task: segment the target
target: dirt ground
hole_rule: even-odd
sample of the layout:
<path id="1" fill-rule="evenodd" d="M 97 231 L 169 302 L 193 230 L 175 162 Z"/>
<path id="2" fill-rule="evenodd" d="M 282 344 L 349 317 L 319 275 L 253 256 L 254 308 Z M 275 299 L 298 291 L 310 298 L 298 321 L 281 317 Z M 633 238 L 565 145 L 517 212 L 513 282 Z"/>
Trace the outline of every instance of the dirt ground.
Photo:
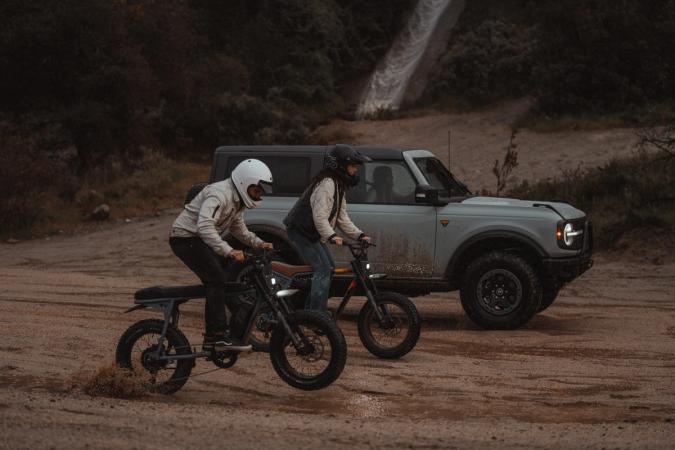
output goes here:
<path id="1" fill-rule="evenodd" d="M 165 236 L 176 212 L 167 212 L 153 218 L 106 226 L 92 233 L 0 245 L 0 448 L 312 448 L 354 447 L 391 448 L 674 448 L 675 440 L 675 260 L 671 257 L 598 255 L 596 266 L 564 290 L 555 304 L 519 331 L 479 331 L 463 314 L 455 293 L 417 298 L 423 321 L 422 336 L 416 348 L 400 361 L 376 360 L 360 345 L 353 320 L 359 302 L 352 304 L 350 317 L 340 322 L 349 343 L 348 363 L 341 377 L 329 388 L 316 392 L 302 392 L 285 385 L 276 375 L 266 354 L 250 354 L 230 369 L 192 378 L 181 391 L 170 397 L 152 396 L 138 400 L 123 400 L 89 396 L 77 390 L 68 392 L 63 385 L 78 371 L 111 363 L 117 339 L 131 323 L 154 314 L 139 312 L 124 314 L 136 289 L 155 284 L 192 283 L 195 279 L 170 252 Z M 182 327 L 192 342 L 200 341 L 202 300 L 185 306 Z M 193 375 L 213 369 L 210 364 L 200 360 Z"/>
<path id="2" fill-rule="evenodd" d="M 433 110 L 412 112 L 410 117 L 388 120 L 364 121 L 335 121 L 317 130 L 318 134 L 325 136 L 351 136 L 347 138 L 335 138 L 339 142 L 346 141 L 360 145 L 381 146 L 396 146 L 431 150 L 447 165 L 456 177 L 466 183 L 473 192 L 480 192 L 484 189 L 494 192 L 496 188 L 496 180 L 492 174 L 492 169 L 496 160 L 503 161 L 514 123 L 531 108 L 531 100 L 521 99 L 504 103 L 485 110 L 462 113 L 444 113 Z M 622 158 L 635 154 L 636 130 L 629 128 L 608 129 L 584 130 L 569 129 L 546 133 L 523 129 L 516 134 L 515 142 L 519 165 L 514 170 L 509 180 L 509 187 L 525 180 L 534 181 L 550 177 L 560 176 L 563 172 L 599 166 L 614 158 Z M 448 150 L 448 132 L 450 132 L 450 154 Z"/>

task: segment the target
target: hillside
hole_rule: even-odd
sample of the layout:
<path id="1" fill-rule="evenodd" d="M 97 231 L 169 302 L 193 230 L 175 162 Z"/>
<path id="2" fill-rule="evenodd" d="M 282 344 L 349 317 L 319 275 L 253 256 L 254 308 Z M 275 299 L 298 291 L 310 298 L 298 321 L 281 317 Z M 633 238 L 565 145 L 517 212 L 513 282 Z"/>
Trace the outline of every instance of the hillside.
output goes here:
<path id="1" fill-rule="evenodd" d="M 521 116 L 529 110 L 531 102 L 525 98 L 476 111 L 461 113 L 449 113 L 432 109 L 413 111 L 409 117 L 358 122 L 339 120 L 317 129 L 315 138 L 322 142 L 330 142 L 344 140 L 362 145 L 396 146 L 429 149 L 447 164 L 455 175 L 477 193 L 483 190 L 495 191 L 496 180 L 492 173 L 495 160 L 503 160 L 512 131 Z M 508 184 L 512 186 L 524 180 L 534 181 L 559 176 L 565 171 L 599 166 L 614 158 L 628 157 L 634 153 L 637 140 L 636 129 L 625 127 L 582 130 L 576 129 L 564 129 L 557 131 L 539 132 L 528 129 L 519 130 L 516 137 L 519 165 L 514 170 Z M 448 150 L 448 132 L 450 132 L 450 161 Z"/>

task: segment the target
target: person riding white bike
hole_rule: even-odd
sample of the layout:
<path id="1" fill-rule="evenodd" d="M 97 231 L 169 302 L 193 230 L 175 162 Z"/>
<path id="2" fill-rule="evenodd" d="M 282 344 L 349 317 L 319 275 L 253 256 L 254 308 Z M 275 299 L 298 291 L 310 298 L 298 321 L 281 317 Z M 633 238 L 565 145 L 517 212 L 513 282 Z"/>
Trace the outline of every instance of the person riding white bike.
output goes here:
<path id="1" fill-rule="evenodd" d="M 169 243 L 175 255 L 200 278 L 206 289 L 204 350 L 212 350 L 214 346 L 223 347 L 235 351 L 243 351 L 250 349 L 250 345 L 245 345 L 235 336 L 231 336 L 228 329 L 226 306 L 232 311 L 234 306 L 225 291 L 225 286 L 235 262 L 244 261 L 244 251 L 234 249 L 220 237 L 228 228 L 232 235 L 250 247 L 272 249 L 273 245 L 260 239 L 246 227 L 243 216 L 245 210 L 255 208 L 261 203 L 263 194 L 270 193 L 273 180 L 271 172 L 267 165 L 257 159 L 248 159 L 241 162 L 231 173 L 231 177 L 223 181 L 208 185 L 189 202 L 174 222 L 170 234 Z"/>

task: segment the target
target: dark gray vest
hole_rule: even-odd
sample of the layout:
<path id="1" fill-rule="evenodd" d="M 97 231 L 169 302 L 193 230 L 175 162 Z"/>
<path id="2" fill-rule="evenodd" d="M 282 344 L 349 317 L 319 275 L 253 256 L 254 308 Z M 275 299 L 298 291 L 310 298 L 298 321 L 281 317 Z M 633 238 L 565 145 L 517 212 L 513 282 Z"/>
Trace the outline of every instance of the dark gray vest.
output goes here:
<path id="1" fill-rule="evenodd" d="M 314 223 L 310 199 L 316 185 L 314 184 L 306 189 L 283 221 L 288 230 L 294 230 L 300 232 L 312 242 L 318 242 L 321 238 Z M 334 181 L 336 187 L 333 199 L 333 204 L 329 218 L 329 223 L 333 220 L 339 212 L 344 195 L 344 191 L 339 182 Z"/>

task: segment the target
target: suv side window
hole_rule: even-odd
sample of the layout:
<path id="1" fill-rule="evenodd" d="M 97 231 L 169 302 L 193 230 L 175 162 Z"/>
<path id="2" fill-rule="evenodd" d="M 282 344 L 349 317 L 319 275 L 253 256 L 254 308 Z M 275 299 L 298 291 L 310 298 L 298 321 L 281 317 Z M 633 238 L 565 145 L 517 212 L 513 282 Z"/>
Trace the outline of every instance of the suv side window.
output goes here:
<path id="1" fill-rule="evenodd" d="M 270 168 L 273 178 L 273 192 L 267 196 L 290 197 L 295 197 L 300 196 L 310 182 L 310 157 L 304 157 L 256 156 L 232 156 L 228 158 L 227 171 L 227 177 L 229 177 L 233 169 L 242 161 L 246 159 L 253 158 L 257 159 L 265 163 Z"/>
<path id="2" fill-rule="evenodd" d="M 352 189 L 348 190 L 346 195 L 348 203 L 385 204 L 395 204 L 406 205 L 415 204 L 415 191 L 417 184 L 406 163 L 400 160 L 392 161 L 377 160 L 365 164 L 358 173 L 360 180 L 358 185 Z"/>

